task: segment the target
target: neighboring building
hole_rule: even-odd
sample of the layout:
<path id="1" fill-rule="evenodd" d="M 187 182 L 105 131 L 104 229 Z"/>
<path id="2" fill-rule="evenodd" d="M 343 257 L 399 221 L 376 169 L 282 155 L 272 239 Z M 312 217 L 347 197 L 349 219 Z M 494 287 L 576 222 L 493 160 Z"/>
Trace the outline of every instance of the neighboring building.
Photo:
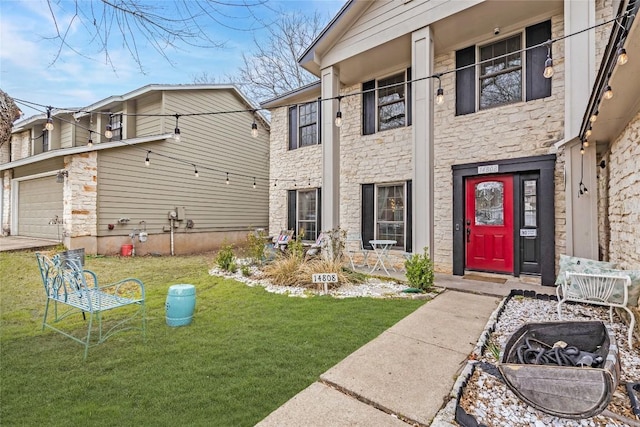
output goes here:
<path id="1" fill-rule="evenodd" d="M 285 228 L 316 230 L 342 229 L 361 232 L 365 245 L 372 239 L 390 239 L 398 242 L 392 252 L 400 264 L 403 252 L 420 252 L 428 246 L 437 271 L 462 275 L 469 270 L 540 276 L 542 284 L 553 284 L 559 253 L 598 259 L 597 173 L 601 155 L 613 157 L 622 128 L 579 151 L 584 134 L 584 117 L 602 58 L 611 61 L 609 35 L 613 33 L 630 48 L 637 45 L 637 31 L 621 34 L 618 27 L 630 28 L 639 3 L 632 1 L 531 1 L 509 2 L 485 1 L 383 0 L 374 1 L 349 1 L 299 60 L 301 66 L 318 76 L 321 81 L 261 104 L 271 110 L 271 179 L 278 184 L 270 187 L 270 233 Z M 625 132 L 637 136 L 638 78 L 613 86 L 633 101 L 619 104 L 635 118 Z M 553 59 L 554 75 L 548 79 L 543 75 L 548 54 Z M 588 28 L 626 12 L 630 12 L 618 21 L 584 32 Z M 638 59 L 625 65 L 631 77 L 639 75 Z M 639 203 L 628 201 L 625 208 L 639 214 Z M 580 194 L 578 187 L 580 181 L 593 192 Z M 639 191 L 637 182 L 624 190 L 628 194 Z M 637 168 L 632 159 L 626 159 L 624 169 Z M 440 88 L 445 96 L 442 104 L 435 101 Z M 338 111 L 342 120 L 341 128 L 333 125 Z M 613 236 L 600 245 L 616 246 Z M 624 220 L 615 227 L 632 226 Z M 640 267 L 640 258 L 632 264 Z"/>
<path id="2" fill-rule="evenodd" d="M 2 182 L 2 234 L 59 239 L 70 249 L 83 248 L 90 254 L 115 254 L 125 245 L 134 243 L 137 254 L 189 253 L 215 249 L 223 243 L 243 242 L 249 230 L 266 227 L 268 223 L 269 126 L 236 87 L 228 85 L 148 85 L 121 96 L 110 97 L 80 110 L 52 110 L 53 130 L 46 131 L 47 115 L 41 115 L 15 123 L 11 141 L 0 148 L 0 178 Z M 254 122 L 259 127 L 257 137 L 251 137 Z M 180 131 L 180 141 L 173 135 L 177 126 Z"/>

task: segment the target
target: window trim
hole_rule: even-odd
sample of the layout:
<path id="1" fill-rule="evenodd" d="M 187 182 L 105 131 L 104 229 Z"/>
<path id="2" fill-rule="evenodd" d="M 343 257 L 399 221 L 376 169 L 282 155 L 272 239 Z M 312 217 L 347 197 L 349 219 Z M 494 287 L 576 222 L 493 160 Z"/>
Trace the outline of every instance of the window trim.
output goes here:
<path id="1" fill-rule="evenodd" d="M 124 122 L 125 116 L 122 111 L 116 113 L 112 113 L 109 118 L 109 123 L 111 127 L 112 132 L 112 136 L 111 141 L 120 141 L 124 139 L 124 130 L 125 126 Z M 117 116 L 121 119 L 116 122 L 114 120 Z"/>
<path id="2" fill-rule="evenodd" d="M 520 31 L 512 33 L 500 39 L 484 44 L 476 44 L 475 48 L 477 65 L 476 67 L 476 112 L 483 111 L 503 106 L 510 105 L 525 101 L 526 93 L 525 94 L 526 84 L 526 69 L 527 65 L 526 54 L 522 47 L 526 45 L 526 27 Z M 518 35 L 520 38 L 520 45 L 517 52 L 520 55 L 521 63 L 519 67 L 512 67 L 498 72 L 485 75 L 481 75 L 481 49 L 512 39 Z M 482 80 L 509 73 L 518 70 L 520 75 L 520 98 L 511 102 L 496 104 L 484 107 L 481 106 L 482 86 Z M 506 53 L 498 56 L 517 54 L 515 53 Z M 494 57 L 486 61 L 496 60 Z"/>
<path id="3" fill-rule="evenodd" d="M 287 109 L 288 133 L 288 151 L 300 149 L 300 148 L 313 146 L 321 144 L 321 107 L 319 99 L 298 104 Z M 301 108 L 312 104 L 316 104 L 315 118 L 315 122 L 303 125 L 301 125 Z M 314 125 L 315 123 L 315 143 L 302 145 L 302 128 Z M 292 110 L 295 111 L 295 126 L 292 126 L 291 119 L 292 121 Z M 293 131 L 295 127 L 295 141 L 292 141 Z"/>
<path id="4" fill-rule="evenodd" d="M 361 119 L 362 123 L 361 129 L 362 135 L 371 135 L 379 132 L 383 132 L 407 127 L 412 125 L 412 96 L 411 92 L 412 88 L 411 79 L 412 71 L 410 66 L 401 70 L 395 71 L 362 83 L 362 90 L 367 92 L 363 94 Z M 380 86 L 380 81 L 403 74 L 404 97 L 402 99 L 404 106 L 404 125 L 392 127 L 385 129 L 380 129 L 380 108 L 386 105 L 397 103 L 400 101 L 391 102 L 382 105 L 379 101 L 379 90 L 390 85 Z M 372 124 L 370 115 L 373 116 Z"/>
<path id="5" fill-rule="evenodd" d="M 305 236 L 303 241 L 306 242 L 315 241 L 321 232 L 322 222 L 321 216 L 322 202 L 321 187 L 315 187 L 317 188 L 293 189 L 287 191 L 288 196 L 287 205 L 287 227 L 294 230 L 294 236 L 298 236 L 299 231 L 300 217 L 299 212 L 300 204 L 299 200 L 302 192 L 314 192 L 315 194 L 316 211 L 315 224 L 316 232 L 315 236 Z M 292 208 L 295 210 L 295 218 L 291 218 Z M 292 193 L 296 197 L 292 200 Z"/>
<path id="6" fill-rule="evenodd" d="M 374 188 L 374 208 L 373 212 L 374 218 L 374 238 L 379 239 L 378 225 L 381 223 L 378 219 L 378 207 L 379 189 L 382 187 L 394 187 L 401 186 L 403 194 L 403 217 L 402 221 L 403 233 L 403 241 L 397 241 L 396 245 L 390 247 L 395 250 L 402 250 L 406 247 L 407 235 L 407 219 L 408 215 L 407 208 L 407 200 L 408 202 L 407 194 L 408 188 L 407 181 L 392 181 L 394 182 L 375 183 Z M 398 223 L 401 221 L 382 221 L 382 223 Z"/>

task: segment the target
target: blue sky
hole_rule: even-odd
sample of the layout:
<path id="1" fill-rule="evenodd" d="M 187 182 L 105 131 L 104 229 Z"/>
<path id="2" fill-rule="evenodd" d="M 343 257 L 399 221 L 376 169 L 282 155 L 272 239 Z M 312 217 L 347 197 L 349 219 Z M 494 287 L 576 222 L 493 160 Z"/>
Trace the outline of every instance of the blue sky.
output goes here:
<path id="1" fill-rule="evenodd" d="M 1 0 L 0 5 L 0 88 L 14 98 L 56 107 L 80 108 L 113 95 L 120 95 L 148 84 L 193 84 L 194 77 L 204 72 L 219 79 L 236 70 L 242 63 L 241 55 L 252 51 L 254 33 L 260 38 L 261 30 L 247 31 L 234 30 L 219 24 L 212 23 L 206 30 L 210 38 L 226 42 L 226 46 L 221 49 L 209 49 L 183 46 L 181 50 L 166 50 L 167 55 L 177 64 L 173 66 L 141 39 L 140 51 L 146 73 L 142 73 L 135 62 L 121 45 L 114 43 L 109 51 L 116 71 L 104 60 L 104 55 L 92 53 L 90 59 L 80 56 L 69 50 L 63 50 L 57 61 L 52 63 L 60 43 L 47 39 L 54 35 L 54 25 L 47 0 Z M 330 18 L 344 5 L 344 0 L 290 0 L 280 1 L 270 0 L 267 5 L 259 6 L 252 9 L 260 19 L 268 21 L 277 18 L 274 10 L 312 12 L 316 9 Z M 226 18 L 224 22 L 230 26 L 243 28 L 258 27 L 253 20 L 243 19 L 238 9 L 234 8 L 228 13 L 238 18 Z M 70 33 L 71 41 L 81 45 L 87 44 L 84 40 L 87 36 L 80 26 L 73 26 Z M 65 10 L 57 15 L 61 21 L 69 17 L 68 8 L 74 4 L 74 0 L 59 0 Z M 19 105 L 26 117 L 42 112 Z M 174 0 L 161 0 L 156 3 L 170 2 Z M 87 5 L 90 0 L 79 0 Z"/>

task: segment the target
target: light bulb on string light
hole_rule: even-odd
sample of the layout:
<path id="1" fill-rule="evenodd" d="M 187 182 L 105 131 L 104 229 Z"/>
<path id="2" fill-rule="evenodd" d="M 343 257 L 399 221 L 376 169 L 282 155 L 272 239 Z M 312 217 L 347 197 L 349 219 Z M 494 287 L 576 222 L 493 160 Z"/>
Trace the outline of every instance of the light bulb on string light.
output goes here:
<path id="1" fill-rule="evenodd" d="M 335 120 L 335 126 L 337 127 L 341 127 L 343 123 L 341 108 L 341 102 L 342 96 L 338 96 L 337 101 L 338 99 L 338 107 Z"/>
<path id="2" fill-rule="evenodd" d="M 251 135 L 253 138 L 257 138 L 258 134 L 258 128 L 257 124 L 254 118 L 254 120 L 251 126 Z"/>
<path id="3" fill-rule="evenodd" d="M 93 146 L 92 133 L 94 131 L 89 130 L 89 137 L 88 141 L 87 146 L 91 148 Z"/>
<path id="4" fill-rule="evenodd" d="M 442 87 L 441 86 L 441 79 L 439 75 L 435 77 L 439 78 L 438 79 L 439 86 L 436 92 L 436 104 L 440 105 L 444 103 L 444 91 Z"/>
<path id="5" fill-rule="evenodd" d="M 589 138 L 591 136 L 592 132 L 592 128 L 591 126 L 586 130 L 585 134 L 585 138 Z"/>
<path id="6" fill-rule="evenodd" d="M 54 129 L 53 118 L 52 120 L 51 113 L 52 107 L 47 107 L 47 118 L 44 128 L 48 131 L 53 131 Z"/>
<path id="7" fill-rule="evenodd" d="M 603 96 L 604 98 L 604 99 L 608 100 L 612 98 L 613 98 L 614 94 L 612 89 L 610 85 L 607 85 Z"/>
<path id="8" fill-rule="evenodd" d="M 194 176 L 197 178 L 199 178 L 199 173 L 195 164 L 193 165 L 194 169 Z"/>
<path id="9" fill-rule="evenodd" d="M 581 144 L 580 153 L 582 155 L 584 155 L 585 151 L 584 143 Z"/>
<path id="10" fill-rule="evenodd" d="M 583 147 L 585 148 L 589 147 L 590 144 L 588 140 L 586 138 L 583 142 Z"/>
<path id="11" fill-rule="evenodd" d="M 178 122 L 180 115 L 175 113 L 176 123 L 174 131 L 174 140 L 177 142 L 181 142 L 181 133 L 178 124 Z"/>
<path id="12" fill-rule="evenodd" d="M 545 67 L 543 72 L 543 76 L 548 79 L 552 77 L 554 75 L 553 60 L 551 56 L 551 50 L 552 44 L 550 39 L 547 43 L 548 52 L 547 57 L 545 61 Z"/>
<path id="13" fill-rule="evenodd" d="M 148 151 L 145 159 L 145 166 L 148 167 L 149 167 L 150 163 L 150 159 L 149 156 L 151 152 L 152 151 Z"/>
<path id="14" fill-rule="evenodd" d="M 109 123 L 107 123 L 105 127 L 105 131 L 104 135 L 107 139 L 111 139 L 113 137 L 112 126 L 110 122 L 111 122 L 112 116 L 110 116 L 109 119 Z"/>
<path id="15" fill-rule="evenodd" d="M 592 123 L 596 122 L 596 121 L 598 117 L 599 111 L 596 111 L 590 116 L 589 121 Z"/>
<path id="16" fill-rule="evenodd" d="M 628 58 L 627 53 L 625 48 L 621 47 L 620 47 L 617 52 L 617 64 L 622 65 L 626 64 L 628 62 Z"/>
<path id="17" fill-rule="evenodd" d="M 253 184 L 252 186 L 254 190 L 256 187 L 256 179 L 254 176 L 253 180 Z"/>
<path id="18" fill-rule="evenodd" d="M 229 174 L 227 171 L 226 176 L 226 184 L 229 185 L 230 183 L 229 178 Z"/>

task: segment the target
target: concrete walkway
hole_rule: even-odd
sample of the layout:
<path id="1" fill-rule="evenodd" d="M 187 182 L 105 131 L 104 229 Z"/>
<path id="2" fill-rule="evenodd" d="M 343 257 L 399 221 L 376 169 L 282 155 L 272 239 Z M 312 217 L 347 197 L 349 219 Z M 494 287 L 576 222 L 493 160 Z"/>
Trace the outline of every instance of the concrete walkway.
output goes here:
<path id="1" fill-rule="evenodd" d="M 506 283 L 470 280 L 448 275 L 436 275 L 436 284 L 446 290 L 320 376 L 319 380 L 295 396 L 260 422 L 257 426 L 385 426 L 430 425 L 438 412 L 446 402 L 456 380 L 493 312 L 503 297 L 513 289 L 534 290 L 541 293 L 550 293 L 554 289 L 528 283 L 517 278 L 508 279 Z"/>
<path id="2" fill-rule="evenodd" d="M 46 248 L 57 246 L 60 242 L 56 240 L 16 236 L 7 236 L 5 237 L 0 237 L 0 252 L 9 251 Z"/>

